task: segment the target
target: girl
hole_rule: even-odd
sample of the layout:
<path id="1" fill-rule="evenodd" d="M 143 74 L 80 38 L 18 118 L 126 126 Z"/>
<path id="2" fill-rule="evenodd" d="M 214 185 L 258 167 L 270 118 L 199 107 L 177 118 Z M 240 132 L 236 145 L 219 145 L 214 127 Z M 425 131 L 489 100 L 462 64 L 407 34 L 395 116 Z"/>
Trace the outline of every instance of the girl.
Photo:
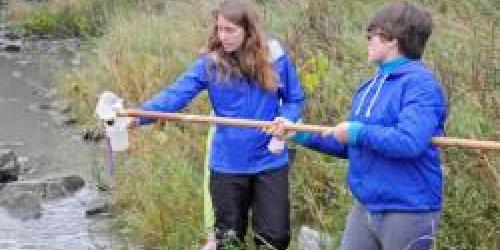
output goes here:
<path id="1" fill-rule="evenodd" d="M 271 121 L 276 119 L 295 122 L 300 118 L 305 99 L 294 65 L 282 46 L 275 40 L 268 41 L 261 27 L 261 21 L 255 6 L 246 1 L 238 0 L 229 0 L 223 2 L 214 13 L 214 25 L 205 53 L 201 54 L 191 67 L 172 84 L 142 105 L 142 109 L 152 111 L 174 112 L 183 109 L 201 90 L 207 90 L 215 116 Z M 226 244 L 237 245 L 243 241 L 246 231 L 249 211 L 252 212 L 252 225 L 257 249 L 266 246 L 271 246 L 275 249 L 287 249 L 290 238 L 288 169 L 288 150 L 277 150 L 273 154 L 268 147 L 269 143 L 283 147 L 280 141 L 272 138 L 258 129 L 223 126 L 216 126 L 211 146 L 209 165 L 210 169 L 210 192 L 215 214 L 215 234 L 218 249 L 222 249 Z M 140 118 L 138 124 L 151 123 L 150 119 Z"/>

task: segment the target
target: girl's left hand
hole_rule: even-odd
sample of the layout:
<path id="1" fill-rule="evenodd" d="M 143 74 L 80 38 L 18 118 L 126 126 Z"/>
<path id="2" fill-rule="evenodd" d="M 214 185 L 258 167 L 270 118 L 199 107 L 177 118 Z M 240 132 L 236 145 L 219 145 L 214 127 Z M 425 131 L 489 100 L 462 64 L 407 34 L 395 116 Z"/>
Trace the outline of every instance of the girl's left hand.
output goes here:
<path id="1" fill-rule="evenodd" d="M 294 131 L 289 131 L 285 129 L 285 124 L 292 124 L 292 122 L 282 117 L 276 117 L 271 126 L 263 128 L 262 127 L 263 132 L 264 132 L 273 136 L 276 137 L 281 140 L 285 140 L 293 136 L 294 135 Z"/>

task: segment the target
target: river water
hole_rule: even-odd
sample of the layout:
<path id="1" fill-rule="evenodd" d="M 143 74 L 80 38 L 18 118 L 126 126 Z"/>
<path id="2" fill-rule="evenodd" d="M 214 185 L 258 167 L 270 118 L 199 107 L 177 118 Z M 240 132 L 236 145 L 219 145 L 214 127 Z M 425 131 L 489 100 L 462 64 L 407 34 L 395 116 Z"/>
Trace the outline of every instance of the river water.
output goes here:
<path id="1" fill-rule="evenodd" d="M 68 120 L 58 108 L 58 94 L 54 81 L 54 73 L 69 65 L 76 64 L 78 59 L 74 53 L 78 41 L 74 39 L 62 40 L 47 40 L 32 41 L 30 46 L 24 45 L 20 52 L 12 52 L 0 51 L 0 148 L 13 149 L 22 164 L 22 180 L 34 180 L 47 178 L 53 175 L 78 175 L 84 178 L 87 183 L 83 189 L 69 197 L 43 201 L 41 218 L 35 219 L 22 219 L 13 217 L 0 207 L 0 249 L 80 250 L 99 249 L 136 249 L 112 227 L 112 219 L 108 216 L 89 218 L 85 216 L 85 208 L 101 195 L 95 188 L 95 168 L 105 166 L 105 149 L 101 144 L 83 142 L 78 128 L 74 125 L 68 125 Z"/>

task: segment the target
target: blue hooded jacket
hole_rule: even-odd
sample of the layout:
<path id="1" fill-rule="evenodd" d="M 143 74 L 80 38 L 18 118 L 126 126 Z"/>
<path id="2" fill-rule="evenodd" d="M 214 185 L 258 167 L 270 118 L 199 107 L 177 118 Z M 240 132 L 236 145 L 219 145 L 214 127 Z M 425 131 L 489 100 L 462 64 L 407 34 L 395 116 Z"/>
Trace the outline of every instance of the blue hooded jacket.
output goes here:
<path id="1" fill-rule="evenodd" d="M 214 63 L 210 56 L 206 54 L 200 56 L 189 69 L 172 84 L 160 92 L 151 99 L 143 104 L 141 108 L 148 111 L 177 112 L 183 108 L 199 93 L 207 89 L 212 106 L 215 115 L 221 117 L 240 118 L 267 121 L 271 121 L 280 116 L 294 122 L 300 120 L 305 98 L 295 67 L 288 55 L 277 41 L 271 40 L 269 44 L 271 58 L 278 77 L 278 92 L 267 92 L 256 83 L 244 77 L 233 76 L 228 80 L 222 80 L 216 77 Z M 256 128 L 246 128 L 218 125 L 213 138 L 210 155 L 210 166 L 213 171 L 225 173 L 242 174 L 254 174 L 267 170 L 280 168 L 288 165 L 288 151 L 284 150 L 278 154 L 272 154 L 267 147 L 271 137 Z M 140 124 L 146 124 L 152 121 L 146 118 L 140 118 Z"/>
<path id="2" fill-rule="evenodd" d="M 316 134 L 300 133 L 295 136 L 295 140 L 304 146 L 322 152 L 348 159 L 349 163 L 347 182 L 354 196 L 368 211 L 375 212 L 393 211 L 408 212 L 436 211 L 442 208 L 442 176 L 439 151 L 431 142 L 431 137 L 443 135 L 447 110 L 446 101 L 441 87 L 430 70 L 425 67 L 420 60 L 401 59 L 391 65 L 383 65 L 374 77 L 360 85 L 353 98 L 349 122 L 356 125 L 354 129 L 349 126 L 348 137 L 352 137 L 347 144 L 341 144 L 333 137 L 324 137 Z"/>

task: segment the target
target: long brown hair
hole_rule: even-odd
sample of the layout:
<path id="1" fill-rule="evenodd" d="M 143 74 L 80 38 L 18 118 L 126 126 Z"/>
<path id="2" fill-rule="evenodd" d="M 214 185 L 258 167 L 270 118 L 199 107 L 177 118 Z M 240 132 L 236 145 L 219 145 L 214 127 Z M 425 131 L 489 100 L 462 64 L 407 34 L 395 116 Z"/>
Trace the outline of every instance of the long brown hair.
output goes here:
<path id="1" fill-rule="evenodd" d="M 215 20 L 213 29 L 208 41 L 206 52 L 210 53 L 215 59 L 218 77 L 227 78 L 234 74 L 243 76 L 255 81 L 263 88 L 269 91 L 276 91 L 277 87 L 276 80 L 276 74 L 271 64 L 267 43 L 267 39 L 261 25 L 261 19 L 258 13 L 255 5 L 245 0 L 226 0 L 212 13 Z M 226 19 L 232 23 L 243 28 L 245 33 L 245 37 L 240 50 L 230 53 L 224 51 L 222 44 L 218 37 L 217 30 L 217 18 L 221 15 Z"/>

